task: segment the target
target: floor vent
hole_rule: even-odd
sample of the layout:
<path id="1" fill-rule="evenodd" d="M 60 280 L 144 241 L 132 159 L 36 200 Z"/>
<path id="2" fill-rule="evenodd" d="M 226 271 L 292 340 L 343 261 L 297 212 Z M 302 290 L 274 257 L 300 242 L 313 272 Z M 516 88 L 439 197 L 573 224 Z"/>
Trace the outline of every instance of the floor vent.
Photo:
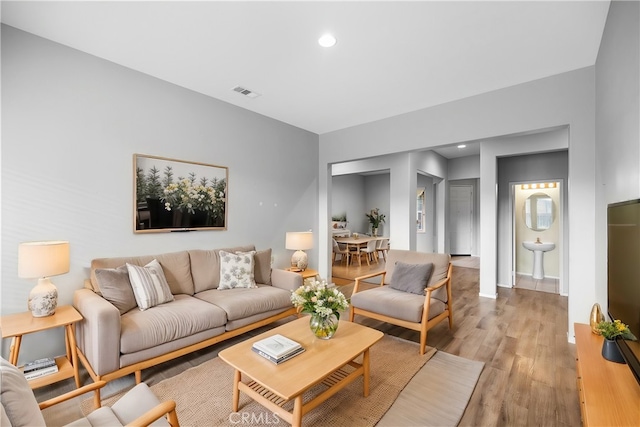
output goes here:
<path id="1" fill-rule="evenodd" d="M 250 98 L 256 98 L 260 96 L 261 95 L 257 93 L 245 88 L 240 86 L 235 86 L 232 90 Z"/>

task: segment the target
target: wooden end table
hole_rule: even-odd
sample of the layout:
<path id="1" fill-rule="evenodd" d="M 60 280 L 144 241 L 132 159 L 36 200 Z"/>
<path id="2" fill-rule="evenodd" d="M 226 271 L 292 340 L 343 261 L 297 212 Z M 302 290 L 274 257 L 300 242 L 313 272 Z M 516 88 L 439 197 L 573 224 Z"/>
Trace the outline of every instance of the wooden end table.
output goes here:
<path id="1" fill-rule="evenodd" d="M 369 394 L 370 368 L 370 348 L 383 337 L 384 333 L 352 322 L 341 321 L 334 337 L 328 340 L 322 340 L 315 337 L 309 327 L 309 317 L 305 316 L 223 350 L 219 353 L 219 357 L 235 369 L 232 401 L 233 411 L 237 412 L 239 408 L 239 395 L 241 391 L 263 406 L 277 414 L 295 427 L 301 426 L 303 415 L 315 408 L 324 401 L 361 376 L 363 377 L 363 394 L 366 398 Z M 275 334 L 280 334 L 298 342 L 305 348 L 304 352 L 278 365 L 263 358 L 251 350 L 252 343 Z M 303 395 L 307 390 L 320 383 L 325 384 L 328 388 L 310 401 L 304 402 Z M 292 412 L 285 410 L 282 405 L 293 400 L 294 404 Z M 362 354 L 362 362 L 358 363 L 354 360 Z M 248 382 L 241 381 L 243 376 L 247 376 Z M 354 369 L 343 370 L 348 365 Z"/>
<path id="2" fill-rule="evenodd" d="M 309 269 L 308 269 L 301 271 L 292 267 L 285 269 L 288 271 L 295 272 L 303 276 L 303 281 L 308 278 L 314 278 L 318 276 L 319 274 L 317 270 Z"/>
<path id="3" fill-rule="evenodd" d="M 74 324 L 84 318 L 73 306 L 58 306 L 53 316 L 35 318 L 30 311 L 0 317 L 0 329 L 2 333 L 2 338 L 12 338 L 9 362 L 17 366 L 19 353 L 23 335 L 61 327 L 65 327 L 66 356 L 58 357 L 55 360 L 58 367 L 58 372 L 28 381 L 32 389 L 48 385 L 74 376 L 77 388 L 81 387 L 79 373 L 79 367 L 74 329 Z"/>

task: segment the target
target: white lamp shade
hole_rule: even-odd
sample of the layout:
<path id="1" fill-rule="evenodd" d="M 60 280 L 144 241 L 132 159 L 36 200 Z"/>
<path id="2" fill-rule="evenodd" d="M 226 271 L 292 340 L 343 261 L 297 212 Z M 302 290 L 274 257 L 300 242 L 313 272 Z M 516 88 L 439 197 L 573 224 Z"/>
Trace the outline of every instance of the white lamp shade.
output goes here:
<path id="1" fill-rule="evenodd" d="M 70 259 L 69 242 L 65 241 L 42 241 L 40 242 L 27 242 L 19 245 L 18 258 L 18 276 L 21 278 L 41 278 L 63 274 L 69 272 L 70 264 Z"/>
<path id="2" fill-rule="evenodd" d="M 286 235 L 285 247 L 289 250 L 307 250 L 313 248 L 313 232 L 287 232 Z"/>

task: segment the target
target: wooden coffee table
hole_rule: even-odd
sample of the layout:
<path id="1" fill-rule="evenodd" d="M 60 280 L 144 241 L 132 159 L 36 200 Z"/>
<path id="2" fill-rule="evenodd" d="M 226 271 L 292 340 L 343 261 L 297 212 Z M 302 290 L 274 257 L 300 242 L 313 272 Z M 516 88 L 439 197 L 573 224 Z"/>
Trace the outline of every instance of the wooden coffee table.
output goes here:
<path id="1" fill-rule="evenodd" d="M 322 340 L 315 337 L 309 327 L 309 317 L 302 317 L 221 351 L 218 356 L 235 369 L 233 392 L 233 411 L 237 412 L 239 408 L 239 395 L 241 391 L 294 426 L 301 426 L 303 416 L 350 383 L 359 377 L 363 376 L 363 396 L 369 396 L 369 348 L 384 336 L 382 332 L 349 321 L 341 321 L 334 337 L 329 340 Z M 250 349 L 254 342 L 275 334 L 280 334 L 301 343 L 305 351 L 289 360 L 277 365 L 263 358 Z M 303 394 L 312 387 L 321 383 L 325 384 L 328 388 L 311 400 L 303 403 Z M 282 405 L 293 400 L 293 412 L 286 411 Z M 363 355 L 361 364 L 354 361 L 361 354 Z M 348 365 L 356 369 L 343 370 Z M 243 375 L 247 381 L 243 382 Z"/>

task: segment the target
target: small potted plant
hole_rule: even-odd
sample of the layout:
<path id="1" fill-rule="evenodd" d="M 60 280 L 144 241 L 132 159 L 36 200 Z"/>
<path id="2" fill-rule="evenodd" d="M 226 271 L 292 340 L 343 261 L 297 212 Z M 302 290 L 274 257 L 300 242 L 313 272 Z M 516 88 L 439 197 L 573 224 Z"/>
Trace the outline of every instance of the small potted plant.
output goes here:
<path id="1" fill-rule="evenodd" d="M 619 363 L 625 363 L 624 359 L 620 353 L 615 340 L 619 338 L 636 341 L 636 337 L 632 334 L 627 325 L 623 323 L 618 319 L 612 321 L 602 321 L 597 324 L 596 329 L 597 332 L 604 337 L 602 352 L 603 357 L 608 360 Z"/>
<path id="2" fill-rule="evenodd" d="M 374 237 L 377 236 L 379 225 L 385 222 L 386 215 L 379 213 L 379 208 L 374 208 L 370 212 L 365 214 L 370 222 L 372 229 L 372 234 Z"/>

